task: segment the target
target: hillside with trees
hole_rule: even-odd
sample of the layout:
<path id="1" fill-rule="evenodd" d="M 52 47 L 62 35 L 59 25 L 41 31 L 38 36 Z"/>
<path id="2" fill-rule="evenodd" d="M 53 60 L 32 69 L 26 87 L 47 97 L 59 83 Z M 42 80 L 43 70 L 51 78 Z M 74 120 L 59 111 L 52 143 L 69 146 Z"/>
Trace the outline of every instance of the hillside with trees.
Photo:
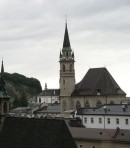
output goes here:
<path id="1" fill-rule="evenodd" d="M 7 91 L 11 98 L 11 102 L 13 102 L 11 106 L 14 108 L 20 106 L 27 106 L 27 100 L 38 94 L 42 91 L 42 88 L 39 80 L 35 78 L 29 78 L 23 75 L 16 73 L 11 74 L 9 73 L 4 73 L 4 78 L 6 83 L 6 87 Z"/>

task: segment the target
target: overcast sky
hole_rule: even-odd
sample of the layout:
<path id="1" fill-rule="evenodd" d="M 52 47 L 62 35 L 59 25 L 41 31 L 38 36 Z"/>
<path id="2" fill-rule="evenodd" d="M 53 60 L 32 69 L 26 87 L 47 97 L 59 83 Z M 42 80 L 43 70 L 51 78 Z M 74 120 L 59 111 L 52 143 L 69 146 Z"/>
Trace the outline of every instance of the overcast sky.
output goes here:
<path id="1" fill-rule="evenodd" d="M 60 49 L 62 49 L 65 26 L 65 15 L 68 15 L 68 28 L 71 46 L 75 54 L 75 63 L 76 83 L 80 81 L 87 72 L 89 68 L 106 67 L 111 74 L 122 89 L 130 96 L 130 0 L 0 0 L 0 56 L 4 58 L 4 62 L 5 72 L 12 73 L 16 72 L 29 77 L 33 77 L 39 79 L 43 88 L 46 81 L 48 88 L 59 88 L 59 57 Z"/>

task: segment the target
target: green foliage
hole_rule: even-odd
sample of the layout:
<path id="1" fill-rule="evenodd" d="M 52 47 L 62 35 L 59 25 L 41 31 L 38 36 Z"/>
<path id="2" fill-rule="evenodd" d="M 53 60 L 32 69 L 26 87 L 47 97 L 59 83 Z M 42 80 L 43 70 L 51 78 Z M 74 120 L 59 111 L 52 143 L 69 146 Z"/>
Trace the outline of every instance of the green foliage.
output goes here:
<path id="1" fill-rule="evenodd" d="M 22 107 L 27 107 L 28 105 L 27 99 L 27 95 L 26 95 L 25 91 L 23 91 L 20 96 L 20 98 L 16 98 L 18 97 L 14 98 L 13 103 L 13 108 Z"/>
<path id="2" fill-rule="evenodd" d="M 13 108 L 17 108 L 19 106 L 19 102 L 16 96 L 13 101 Z"/>
<path id="3" fill-rule="evenodd" d="M 15 84 L 17 88 L 20 87 L 24 86 L 25 87 L 27 92 L 33 94 L 33 95 L 36 94 L 40 93 L 42 91 L 42 87 L 41 86 L 40 81 L 34 78 L 28 78 L 20 74 L 16 73 L 11 74 L 7 73 L 4 74 L 5 80 L 10 81 Z"/>
<path id="4" fill-rule="evenodd" d="M 20 106 L 22 107 L 26 107 L 28 104 L 28 99 L 32 98 L 32 97 L 37 95 L 38 94 L 42 91 L 42 87 L 41 86 L 40 81 L 34 78 L 28 78 L 20 74 L 16 73 L 11 74 L 9 73 L 4 73 L 4 77 L 6 84 L 6 89 L 11 98 L 11 108 L 15 108 Z"/>

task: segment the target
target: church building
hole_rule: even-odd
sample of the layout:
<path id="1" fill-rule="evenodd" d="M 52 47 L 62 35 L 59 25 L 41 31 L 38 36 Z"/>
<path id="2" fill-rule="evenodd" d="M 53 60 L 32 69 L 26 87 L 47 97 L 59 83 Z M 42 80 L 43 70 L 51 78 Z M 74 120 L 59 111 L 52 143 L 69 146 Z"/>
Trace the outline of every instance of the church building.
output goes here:
<path id="1" fill-rule="evenodd" d="M 62 50 L 60 53 L 60 57 L 59 61 L 60 65 L 60 81 L 59 79 L 60 87 L 60 102 L 61 112 L 68 110 L 73 110 L 78 109 L 82 107 L 91 108 L 99 107 L 105 104 L 121 104 L 123 100 L 127 99 L 126 98 L 126 94 L 120 87 L 109 72 L 105 67 L 99 68 L 93 68 L 89 69 L 85 76 L 83 78 L 80 82 L 76 84 L 75 81 L 75 70 L 74 65 L 75 61 L 74 56 L 74 51 L 72 51 L 71 45 L 70 43 L 67 25 L 67 23 L 66 22 L 65 31 L 63 45 Z"/>

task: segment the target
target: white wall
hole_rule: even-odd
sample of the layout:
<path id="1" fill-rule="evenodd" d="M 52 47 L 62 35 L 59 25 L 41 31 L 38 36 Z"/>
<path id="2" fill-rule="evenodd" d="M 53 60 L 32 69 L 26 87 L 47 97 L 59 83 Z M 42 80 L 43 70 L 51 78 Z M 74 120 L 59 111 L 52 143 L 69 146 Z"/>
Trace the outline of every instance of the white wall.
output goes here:
<path id="1" fill-rule="evenodd" d="M 130 129 L 130 116 L 108 116 L 104 115 L 106 116 L 102 115 L 81 115 L 83 116 L 79 115 L 76 115 L 76 117 L 80 117 L 82 119 L 83 125 L 87 128 L 101 128 L 114 129 L 118 127 L 122 129 Z M 119 124 L 116 123 L 116 119 L 119 118 Z M 102 123 L 99 123 L 99 118 L 103 119 L 102 120 Z M 91 123 L 91 118 L 93 118 L 94 122 L 95 123 Z M 110 124 L 108 124 L 108 118 L 110 118 Z M 87 118 L 87 122 L 86 124 L 84 118 Z M 128 124 L 126 124 L 126 121 L 124 120 L 128 119 Z"/>
<path id="2" fill-rule="evenodd" d="M 59 104 L 59 96 L 38 96 L 37 99 L 37 103 L 43 103 L 51 104 L 56 102 L 56 100 Z M 40 101 L 41 98 L 41 102 Z"/>

